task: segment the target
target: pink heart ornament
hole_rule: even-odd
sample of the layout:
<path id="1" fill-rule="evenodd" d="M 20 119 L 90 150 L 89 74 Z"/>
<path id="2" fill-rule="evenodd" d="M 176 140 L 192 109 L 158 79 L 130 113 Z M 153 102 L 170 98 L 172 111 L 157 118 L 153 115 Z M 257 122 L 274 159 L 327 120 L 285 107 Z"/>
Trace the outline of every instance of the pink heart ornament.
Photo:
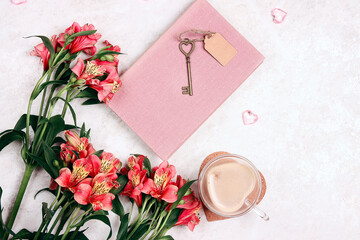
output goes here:
<path id="1" fill-rule="evenodd" d="M 271 13 L 273 17 L 273 22 L 278 24 L 283 22 L 285 18 L 287 15 L 288 14 L 284 11 L 278 8 L 274 8 L 276 9 L 273 9 Z"/>
<path id="2" fill-rule="evenodd" d="M 247 111 L 244 111 L 242 115 L 243 119 L 244 126 L 245 125 L 250 125 L 256 123 L 258 120 L 258 115 L 254 113 L 250 110 L 245 110 Z"/>
<path id="3" fill-rule="evenodd" d="M 27 0 L 11 0 L 12 4 L 19 5 L 27 2 Z"/>

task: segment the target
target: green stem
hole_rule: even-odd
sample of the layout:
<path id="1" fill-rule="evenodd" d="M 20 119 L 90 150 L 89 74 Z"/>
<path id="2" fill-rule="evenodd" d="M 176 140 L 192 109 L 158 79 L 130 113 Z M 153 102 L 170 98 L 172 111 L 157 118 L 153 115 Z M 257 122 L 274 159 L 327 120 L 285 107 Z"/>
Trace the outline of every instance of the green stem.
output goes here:
<path id="1" fill-rule="evenodd" d="M 37 231 L 36 236 L 35 234 L 34 240 L 37 240 L 39 237 L 41 233 L 43 228 L 44 228 L 46 221 L 45 222 L 43 218 L 42 221 L 42 222 L 40 226 Z"/>
<path id="2" fill-rule="evenodd" d="M 45 238 L 46 240 L 47 238 L 52 232 L 56 226 L 58 222 L 64 213 L 65 211 L 68 207 L 69 206 L 73 203 L 71 202 L 67 202 L 63 207 L 59 213 L 57 217 L 53 223 L 50 229 Z"/>
<path id="3" fill-rule="evenodd" d="M 31 109 L 33 101 L 34 101 L 33 96 L 34 93 L 37 89 L 48 73 L 49 72 L 44 72 L 42 76 L 38 81 L 35 86 L 30 97 L 27 110 L 26 123 L 26 142 L 28 149 L 30 145 L 29 140 L 29 133 L 30 117 Z"/>
<path id="4" fill-rule="evenodd" d="M 138 215 L 136 219 L 133 223 L 133 225 L 132 223 L 129 227 L 129 229 L 133 228 L 132 229 L 129 234 L 127 238 L 128 239 L 132 238 L 131 237 L 135 232 L 140 225 L 142 221 L 141 221 L 143 214 L 144 211 L 146 207 L 147 203 L 150 198 L 151 197 L 147 196 L 146 197 L 142 205 L 141 210 L 140 210 Z"/>
<path id="5" fill-rule="evenodd" d="M 75 238 L 78 233 L 80 229 L 80 227 L 77 227 L 71 236 L 70 240 L 76 239 Z"/>
<path id="6" fill-rule="evenodd" d="M 160 234 L 166 223 L 168 219 L 171 214 L 172 210 L 170 210 L 167 214 L 165 219 L 163 223 L 162 223 L 160 228 L 158 229 L 157 230 L 158 226 L 154 231 L 154 232 L 158 232 L 154 235 L 153 239 L 154 239 Z M 160 220 L 159 223 L 161 222 Z"/>
<path id="7" fill-rule="evenodd" d="M 67 236 L 71 229 L 72 225 L 72 223 L 73 221 L 80 209 L 81 208 L 77 207 L 69 221 L 68 225 L 62 238 L 61 239 L 61 240 L 65 240 Z"/>
<path id="8" fill-rule="evenodd" d="M 51 100 L 49 101 L 55 101 L 53 102 L 52 102 L 48 113 L 47 118 L 49 119 L 51 115 L 54 108 L 55 104 L 57 100 L 56 98 L 60 97 L 70 86 L 68 85 L 67 84 L 64 88 L 59 91 L 55 97 Z M 36 153 L 40 145 L 42 139 L 47 127 L 48 123 L 49 122 L 46 122 L 38 139 L 37 143 L 33 143 L 35 147 L 34 146 L 33 153 Z"/>
<path id="9" fill-rule="evenodd" d="M 65 116 L 68 105 L 67 103 L 64 103 L 64 105 L 61 115 L 63 119 L 64 117 Z M 70 99 L 70 92 L 72 91 L 67 91 L 66 100 L 68 103 Z"/>
<path id="10" fill-rule="evenodd" d="M 74 224 L 75 225 L 76 225 L 78 220 L 82 220 L 80 219 L 82 218 L 86 215 L 88 214 L 93 210 L 91 206 L 88 210 L 75 219 L 74 220 L 72 224 L 72 228 Z"/>
<path id="11" fill-rule="evenodd" d="M 158 218 L 157 214 L 159 213 L 159 209 L 162 207 L 158 206 L 152 218 L 152 220 L 148 229 L 140 240 L 141 240 L 145 239 L 147 235 L 151 232 L 153 224 L 155 223 L 157 218 Z"/>
<path id="12" fill-rule="evenodd" d="M 42 96 L 40 108 L 38 118 L 38 124 L 41 119 L 42 111 L 43 111 L 43 107 L 46 95 L 47 89 L 46 87 L 43 92 L 43 96 Z M 53 70 L 52 68 L 49 68 L 46 82 L 48 82 L 50 80 L 51 76 L 51 74 Z"/>
<path id="13" fill-rule="evenodd" d="M 57 188 L 57 192 L 56 197 L 51 204 L 49 208 L 49 209 L 53 209 L 52 208 L 58 199 L 60 195 L 61 189 L 61 188 L 59 185 Z"/>
<path id="14" fill-rule="evenodd" d="M 19 188 L 16 199 L 15 200 L 12 211 L 7 223 L 7 227 L 10 229 L 12 229 L 14 223 L 20 206 L 22 200 L 27 186 L 33 171 L 35 168 L 35 166 L 28 163 L 27 162 L 24 174 Z M 5 233 L 3 239 L 5 240 L 8 238 L 9 234 L 10 233 Z"/>

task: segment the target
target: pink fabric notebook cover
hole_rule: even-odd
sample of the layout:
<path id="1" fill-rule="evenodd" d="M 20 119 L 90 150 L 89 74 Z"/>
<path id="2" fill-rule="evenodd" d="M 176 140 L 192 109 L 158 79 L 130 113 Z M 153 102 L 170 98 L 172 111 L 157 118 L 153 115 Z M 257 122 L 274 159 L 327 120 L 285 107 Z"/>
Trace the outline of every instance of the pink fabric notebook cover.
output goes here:
<path id="1" fill-rule="evenodd" d="M 263 56 L 205 0 L 196 0 L 185 12 L 127 71 L 122 76 L 123 85 L 111 101 L 109 106 L 129 127 L 133 129 L 154 152 L 163 160 L 167 160 L 202 124 L 249 76 L 264 60 Z M 191 65 L 193 89 L 194 96 L 182 95 L 181 86 L 187 86 L 188 81 L 185 56 L 179 51 L 177 38 L 180 33 L 190 29 L 198 29 L 214 31 L 219 33 L 237 49 L 237 55 L 224 67 L 205 51 L 202 42 L 197 42 L 195 49 L 191 56 Z"/>

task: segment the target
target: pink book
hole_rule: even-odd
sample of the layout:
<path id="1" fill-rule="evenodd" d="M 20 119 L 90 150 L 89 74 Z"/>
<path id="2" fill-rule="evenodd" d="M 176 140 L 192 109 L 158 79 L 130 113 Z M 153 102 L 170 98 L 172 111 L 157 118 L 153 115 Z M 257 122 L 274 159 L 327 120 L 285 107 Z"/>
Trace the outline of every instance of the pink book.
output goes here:
<path id="1" fill-rule="evenodd" d="M 123 84 L 110 103 L 110 108 L 131 128 L 139 135 L 142 139 L 161 159 L 166 160 L 191 136 L 212 113 L 235 91 L 264 60 L 263 56 L 205 0 L 196 0 L 185 12 L 127 71 L 122 76 Z M 183 95 L 181 88 L 187 86 L 188 80 L 185 56 L 179 50 L 179 44 L 178 37 L 180 33 L 190 29 L 200 29 L 220 33 L 237 51 L 235 57 L 224 67 L 217 61 L 203 48 L 204 42 L 197 42 L 194 51 L 191 55 L 191 66 L 193 90 L 193 96 Z"/>

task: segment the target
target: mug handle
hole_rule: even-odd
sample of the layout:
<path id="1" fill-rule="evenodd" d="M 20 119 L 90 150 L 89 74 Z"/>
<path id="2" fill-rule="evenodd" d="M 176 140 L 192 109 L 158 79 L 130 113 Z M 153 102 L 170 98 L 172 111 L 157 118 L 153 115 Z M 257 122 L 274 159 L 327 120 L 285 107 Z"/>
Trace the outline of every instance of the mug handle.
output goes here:
<path id="1" fill-rule="evenodd" d="M 265 221 L 269 221 L 270 217 L 262 210 L 255 205 L 254 205 L 252 210 L 260 217 Z M 249 207 L 249 205 L 251 206 L 252 205 L 251 201 L 247 200 L 245 202 Z"/>

